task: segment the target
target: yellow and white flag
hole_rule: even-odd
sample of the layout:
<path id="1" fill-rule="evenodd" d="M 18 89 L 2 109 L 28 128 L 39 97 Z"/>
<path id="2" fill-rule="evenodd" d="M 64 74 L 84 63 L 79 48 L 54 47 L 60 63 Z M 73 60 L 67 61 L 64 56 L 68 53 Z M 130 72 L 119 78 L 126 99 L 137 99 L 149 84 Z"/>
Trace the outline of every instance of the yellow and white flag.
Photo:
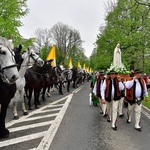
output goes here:
<path id="1" fill-rule="evenodd" d="M 84 62 L 83 69 L 84 70 L 86 70 L 86 67 Z"/>
<path id="2" fill-rule="evenodd" d="M 70 56 L 69 67 L 71 70 L 73 67 L 72 62 L 72 58 Z"/>
<path id="3" fill-rule="evenodd" d="M 55 46 L 53 45 L 50 51 L 47 56 L 46 60 L 48 60 L 53 59 L 52 63 L 52 67 L 55 67 L 56 65 L 56 59 Z"/>
<path id="4" fill-rule="evenodd" d="M 90 69 L 90 73 L 92 73 L 93 72 L 91 67 Z"/>
<path id="5" fill-rule="evenodd" d="M 89 67 L 88 68 L 87 66 L 86 71 L 89 72 Z"/>
<path id="6" fill-rule="evenodd" d="M 78 61 L 78 68 L 81 69 L 80 61 Z"/>

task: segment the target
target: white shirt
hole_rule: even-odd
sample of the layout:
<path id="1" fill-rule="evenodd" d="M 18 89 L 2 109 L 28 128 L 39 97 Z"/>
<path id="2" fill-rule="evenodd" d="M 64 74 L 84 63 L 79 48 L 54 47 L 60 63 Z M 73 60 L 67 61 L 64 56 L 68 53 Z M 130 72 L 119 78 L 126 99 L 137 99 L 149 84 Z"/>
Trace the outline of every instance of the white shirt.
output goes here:
<path id="1" fill-rule="evenodd" d="M 96 91 L 97 87 L 97 83 L 96 81 L 93 89 L 93 93 L 96 95 L 97 94 Z M 103 80 L 101 80 L 100 86 L 101 88 L 103 84 Z M 99 89 L 100 91 L 101 93 L 101 89 Z"/>
<path id="2" fill-rule="evenodd" d="M 105 99 L 105 90 L 106 90 L 106 79 L 104 81 L 103 85 L 102 85 L 102 87 L 101 87 L 101 96 L 102 96 L 102 99 Z M 122 82 L 119 82 L 119 89 L 120 91 L 124 89 L 124 86 Z M 112 94 L 112 96 L 114 96 L 114 85 L 112 81 L 112 93 L 111 94 Z M 113 81 L 113 80 L 112 80 Z"/>
<path id="3" fill-rule="evenodd" d="M 135 78 L 136 83 L 135 88 L 135 97 L 137 98 L 141 97 L 142 90 L 141 87 L 140 82 L 136 79 Z M 134 80 L 130 80 L 132 81 L 127 81 L 125 84 L 126 88 L 129 89 L 133 86 L 134 82 Z M 144 94 L 147 98 L 148 96 L 147 88 L 145 82 L 145 80 L 144 83 Z"/>

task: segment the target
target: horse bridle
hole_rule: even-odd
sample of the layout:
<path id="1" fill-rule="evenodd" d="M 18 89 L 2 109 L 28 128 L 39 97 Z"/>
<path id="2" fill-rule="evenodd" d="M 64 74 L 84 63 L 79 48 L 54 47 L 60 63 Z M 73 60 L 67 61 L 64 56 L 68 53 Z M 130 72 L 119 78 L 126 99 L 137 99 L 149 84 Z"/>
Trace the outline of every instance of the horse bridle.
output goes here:
<path id="1" fill-rule="evenodd" d="M 16 67 L 19 65 L 17 64 L 13 64 L 15 65 L 11 65 L 1 68 L 1 64 L 0 67 L 0 73 L 4 73 L 4 70 L 7 69 L 11 68 Z"/>
<path id="2" fill-rule="evenodd" d="M 37 59 L 34 58 L 32 53 L 29 55 L 35 62 L 36 63 L 40 57 L 39 58 L 39 55 Z"/>
<path id="3" fill-rule="evenodd" d="M 32 52 L 29 56 L 28 54 L 28 63 L 27 61 L 26 65 L 21 65 L 21 67 L 27 66 L 31 66 L 30 61 L 30 56 L 34 61 L 34 63 L 36 63 L 40 57 L 38 55 L 38 58 L 36 60 L 33 56 L 33 54 Z"/>
<path id="4" fill-rule="evenodd" d="M 0 73 L 3 73 L 5 69 L 13 68 L 14 67 L 18 66 L 18 64 L 13 64 L 15 65 L 10 65 L 2 68 L 0 64 Z M 12 55 L 13 57 L 14 55 L 9 48 L 9 47 L 6 46 Z M 1 46 L 0 49 L 1 51 Z"/>
<path id="5" fill-rule="evenodd" d="M 17 64 L 13 64 L 15 65 L 10 65 L 2 68 L 0 64 L 0 78 L 5 82 L 9 81 L 8 80 L 5 74 L 4 75 L 4 70 L 7 69 L 11 68 L 16 67 L 19 65 Z M 9 47 L 6 46 L 12 55 L 13 57 L 14 55 L 12 52 L 9 48 Z M 0 49 L 1 51 L 1 46 Z M 1 54 L 2 54 L 2 53 L 1 52 Z"/>

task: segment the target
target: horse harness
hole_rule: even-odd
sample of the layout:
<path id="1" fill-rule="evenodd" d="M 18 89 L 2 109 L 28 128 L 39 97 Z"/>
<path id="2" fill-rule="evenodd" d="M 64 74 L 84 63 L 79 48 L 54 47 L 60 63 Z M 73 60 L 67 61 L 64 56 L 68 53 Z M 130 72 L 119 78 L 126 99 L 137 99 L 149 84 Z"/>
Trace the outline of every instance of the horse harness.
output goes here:
<path id="1" fill-rule="evenodd" d="M 7 66 L 2 68 L 0 63 L 0 78 L 1 78 L 3 82 L 7 82 L 8 79 L 7 78 L 5 74 L 4 75 L 4 70 L 7 69 L 14 68 L 12 67 L 16 67 L 19 65 L 15 63 L 15 64 Z M 12 58 L 13 61 L 15 62 L 14 58 L 15 54 L 14 55 L 13 50 L 12 52 L 8 46 L 6 46 L 10 52 L 13 57 Z M 4 51 L 2 51 L 2 47 L 0 47 L 0 55 L 6 55 L 6 52 Z M 2 43 L 0 43 L 0 46 L 2 46 Z"/>

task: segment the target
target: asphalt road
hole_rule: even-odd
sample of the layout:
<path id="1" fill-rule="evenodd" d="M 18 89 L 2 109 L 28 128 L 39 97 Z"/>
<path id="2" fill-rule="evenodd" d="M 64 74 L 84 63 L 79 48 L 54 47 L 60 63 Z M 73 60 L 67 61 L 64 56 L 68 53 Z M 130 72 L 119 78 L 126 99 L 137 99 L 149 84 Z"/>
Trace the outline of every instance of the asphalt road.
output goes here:
<path id="1" fill-rule="evenodd" d="M 129 124 L 126 123 L 126 116 L 123 119 L 119 118 L 117 123 L 118 129 L 117 131 L 112 130 L 111 125 L 99 112 L 99 108 L 94 106 L 89 106 L 89 91 L 90 83 L 88 82 L 82 85 L 78 88 L 76 90 L 71 88 L 70 94 L 64 88 L 64 95 L 59 95 L 57 91 L 52 94 L 51 98 L 48 98 L 46 102 L 42 102 L 41 108 L 37 110 L 31 111 L 28 116 L 22 117 L 16 121 L 12 121 L 13 116 L 12 113 L 12 106 L 9 106 L 6 120 L 6 124 L 10 131 L 10 137 L 7 139 L 0 139 L 0 150 L 26 150 L 31 149 L 46 150 L 150 150 L 150 114 L 143 110 L 142 118 L 141 120 L 142 132 L 139 132 L 134 129 L 134 115 L 131 123 Z M 19 110 L 20 117 L 22 114 L 20 108 Z M 126 108 L 124 108 L 124 113 L 126 114 Z"/>

